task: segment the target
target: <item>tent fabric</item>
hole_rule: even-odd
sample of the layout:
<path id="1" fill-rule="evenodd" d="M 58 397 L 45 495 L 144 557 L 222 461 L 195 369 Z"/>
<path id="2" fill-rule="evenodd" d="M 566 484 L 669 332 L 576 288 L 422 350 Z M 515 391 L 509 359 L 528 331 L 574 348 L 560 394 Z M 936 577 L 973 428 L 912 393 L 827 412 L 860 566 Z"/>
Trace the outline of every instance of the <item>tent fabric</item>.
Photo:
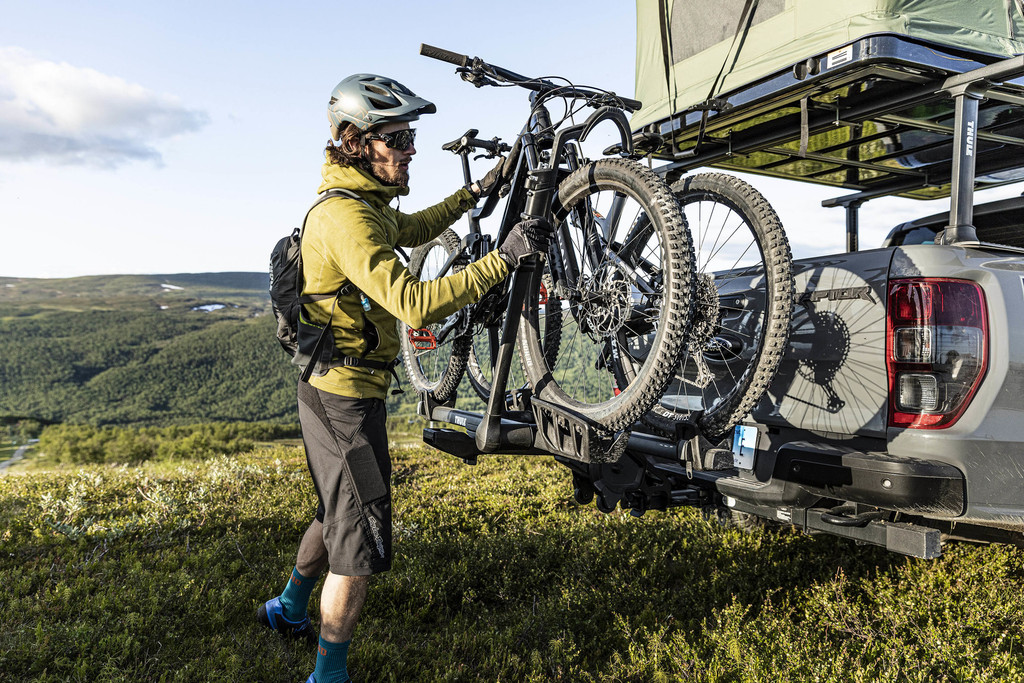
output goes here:
<path id="1" fill-rule="evenodd" d="M 631 125 L 634 130 L 665 119 L 707 99 L 717 74 L 727 65 L 714 95 L 735 89 L 869 35 L 883 33 L 899 34 L 947 47 L 1004 58 L 1024 53 L 1024 17 L 1018 0 L 845 0 L 838 2 L 818 0 L 760 0 L 744 39 L 733 41 L 746 0 L 717 0 L 713 5 L 703 0 L 637 0 L 636 98 L 645 105 L 632 118 Z"/>

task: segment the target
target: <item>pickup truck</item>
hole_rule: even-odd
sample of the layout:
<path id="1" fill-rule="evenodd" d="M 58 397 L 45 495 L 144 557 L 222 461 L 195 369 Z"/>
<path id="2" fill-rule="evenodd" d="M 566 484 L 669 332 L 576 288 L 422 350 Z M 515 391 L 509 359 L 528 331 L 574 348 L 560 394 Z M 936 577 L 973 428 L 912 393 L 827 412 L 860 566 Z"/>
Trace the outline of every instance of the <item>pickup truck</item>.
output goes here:
<path id="1" fill-rule="evenodd" d="M 715 36 L 691 37 L 684 28 L 700 17 L 677 4 L 640 0 L 637 97 L 646 104 L 632 122 L 637 140 L 646 140 L 670 181 L 707 166 L 820 183 L 855 191 L 824 203 L 847 210 L 847 251 L 792 261 L 793 308 L 788 338 L 766 392 L 730 432 L 702 439 L 682 453 L 685 475 L 654 448 L 640 448 L 649 492 L 658 477 L 674 482 L 668 500 L 719 506 L 744 519 L 771 520 L 927 558 L 939 556 L 944 539 L 1024 543 L 1024 198 L 974 205 L 975 192 L 1024 178 L 1024 48 L 1020 13 L 1001 14 L 1001 26 L 983 25 L 999 3 L 889 3 L 891 12 L 863 12 L 861 6 L 793 1 L 762 4 L 755 15 L 750 3 Z M 950 211 L 897 225 L 880 248 L 859 250 L 857 209 L 872 198 L 895 195 L 912 199 L 951 197 Z M 622 493 L 623 505 L 644 506 L 644 497 Z"/>
<path id="2" fill-rule="evenodd" d="M 876 542 L 909 554 L 934 557 L 940 537 L 916 532 L 937 528 L 945 537 L 1015 540 L 1024 528 L 1024 325 L 1024 221 L 1024 199 L 1016 198 L 978 207 L 974 218 L 980 244 L 937 245 L 949 215 L 932 216 L 895 227 L 882 248 L 798 260 L 793 263 L 796 302 L 787 349 L 767 393 L 734 433 L 735 473 L 721 472 L 715 483 L 726 507 L 741 512 Z M 1007 224 L 1016 226 L 1015 234 L 1000 236 Z"/>
<path id="3" fill-rule="evenodd" d="M 571 470 L 576 500 L 609 512 L 620 506 L 635 515 L 687 504 L 746 522 L 769 520 L 925 558 L 939 557 L 946 539 L 1024 544 L 1024 198 L 974 205 L 975 193 L 1024 179 L 1024 14 L 1003 0 L 896 0 L 831 3 L 809 0 L 725 1 L 711 14 L 702 3 L 638 0 L 636 99 L 644 103 L 630 121 L 634 150 L 671 184 L 691 230 L 699 273 L 693 297 L 697 311 L 673 382 L 648 415 L 621 433 L 603 435 L 566 411 L 545 422 L 530 423 L 528 387 L 505 398 L 525 416 L 501 425 L 530 435 L 533 453 L 550 453 Z M 793 261 L 775 211 L 748 183 L 717 171 L 735 171 L 827 185 L 851 191 L 823 203 L 846 211 L 847 251 Z M 885 196 L 950 200 L 950 211 L 898 225 L 879 249 L 859 249 L 859 207 Z M 425 429 L 425 441 L 474 464 L 480 415 L 431 402 L 424 394 L 422 415 L 463 427 L 470 436 L 443 429 Z M 736 235 L 752 238 L 735 250 L 724 244 Z M 627 351 L 638 358 L 646 350 L 640 345 Z"/>

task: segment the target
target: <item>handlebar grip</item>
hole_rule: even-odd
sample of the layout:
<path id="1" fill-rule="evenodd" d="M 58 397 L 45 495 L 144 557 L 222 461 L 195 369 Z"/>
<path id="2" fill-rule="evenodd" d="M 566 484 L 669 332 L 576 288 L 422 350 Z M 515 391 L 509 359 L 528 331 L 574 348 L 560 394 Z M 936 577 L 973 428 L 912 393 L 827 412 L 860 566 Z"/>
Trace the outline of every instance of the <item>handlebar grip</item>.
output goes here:
<path id="1" fill-rule="evenodd" d="M 624 97 L 619 97 L 622 103 L 625 108 L 631 111 L 638 111 L 643 107 L 642 102 L 637 100 Z"/>
<path id="2" fill-rule="evenodd" d="M 468 56 L 439 48 L 426 44 L 421 44 L 420 50 L 420 54 L 435 59 L 453 64 L 460 67 L 465 67 L 469 65 L 472 60 Z"/>
<path id="3" fill-rule="evenodd" d="M 492 153 L 499 153 L 499 145 L 493 141 L 474 138 L 468 139 L 468 144 L 473 148 L 486 150 Z"/>

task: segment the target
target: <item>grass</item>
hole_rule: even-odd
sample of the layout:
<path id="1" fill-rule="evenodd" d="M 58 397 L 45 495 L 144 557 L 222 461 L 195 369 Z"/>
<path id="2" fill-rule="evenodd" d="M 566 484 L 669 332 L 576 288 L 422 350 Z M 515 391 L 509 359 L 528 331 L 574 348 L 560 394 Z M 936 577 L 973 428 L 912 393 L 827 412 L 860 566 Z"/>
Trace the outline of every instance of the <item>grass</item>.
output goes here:
<path id="1" fill-rule="evenodd" d="M 949 545 L 940 561 L 913 560 L 828 537 L 810 537 L 786 530 L 743 532 L 721 527 L 688 508 L 636 518 L 618 512 L 608 516 L 571 502 L 568 472 L 549 459 L 494 457 L 474 467 L 424 449 L 395 448 L 395 569 L 376 578 L 349 660 L 360 681 L 617 681 L 1024 681 L 1024 552 L 1003 546 Z M 173 466 L 96 466 L 0 476 L 0 681 L 303 681 L 313 667 L 314 648 L 265 633 L 252 621 L 256 605 L 279 592 L 293 564 L 295 547 L 316 505 L 300 448 L 283 447 Z"/>

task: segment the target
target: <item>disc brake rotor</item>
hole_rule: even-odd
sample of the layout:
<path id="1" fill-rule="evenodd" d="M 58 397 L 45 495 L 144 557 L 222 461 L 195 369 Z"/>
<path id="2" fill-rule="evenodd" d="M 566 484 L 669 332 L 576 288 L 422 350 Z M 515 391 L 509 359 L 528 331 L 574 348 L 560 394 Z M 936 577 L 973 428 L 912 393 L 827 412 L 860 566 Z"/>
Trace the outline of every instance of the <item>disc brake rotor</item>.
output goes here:
<path id="1" fill-rule="evenodd" d="M 614 335 L 629 319 L 632 313 L 633 303 L 632 291 L 625 273 L 613 264 L 607 264 L 594 274 L 581 276 L 579 289 L 581 293 L 580 312 L 581 327 L 595 340 Z"/>

